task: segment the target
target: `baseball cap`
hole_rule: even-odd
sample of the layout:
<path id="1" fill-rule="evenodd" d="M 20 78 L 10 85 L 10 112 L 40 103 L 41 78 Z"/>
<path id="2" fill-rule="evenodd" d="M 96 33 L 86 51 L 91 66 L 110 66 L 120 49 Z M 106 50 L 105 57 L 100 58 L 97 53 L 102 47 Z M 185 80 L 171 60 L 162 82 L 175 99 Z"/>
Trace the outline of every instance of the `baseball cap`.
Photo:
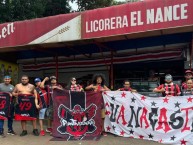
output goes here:
<path id="1" fill-rule="evenodd" d="M 50 80 L 55 79 L 56 79 L 56 76 L 50 76 Z"/>
<path id="2" fill-rule="evenodd" d="M 186 69 L 185 74 L 187 73 L 191 73 L 192 75 L 192 71 L 191 70 L 187 70 Z"/>
<path id="3" fill-rule="evenodd" d="M 7 75 L 3 77 L 5 78 L 3 79 L 10 79 L 12 77 L 8 75 Z"/>
<path id="4" fill-rule="evenodd" d="M 35 78 L 34 81 L 35 83 L 40 82 L 41 82 L 41 79 L 39 78 Z"/>

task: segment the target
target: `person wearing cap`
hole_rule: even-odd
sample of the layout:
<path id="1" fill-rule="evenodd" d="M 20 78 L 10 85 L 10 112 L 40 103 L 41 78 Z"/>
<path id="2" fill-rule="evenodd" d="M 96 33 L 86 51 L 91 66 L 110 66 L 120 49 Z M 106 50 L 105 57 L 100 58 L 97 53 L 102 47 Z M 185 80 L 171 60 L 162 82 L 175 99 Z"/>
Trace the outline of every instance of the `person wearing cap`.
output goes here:
<path id="1" fill-rule="evenodd" d="M 41 82 L 41 79 L 40 78 L 36 78 L 35 77 L 34 82 L 36 86 L 36 90 L 38 95 L 38 100 L 40 108 L 39 111 L 39 119 L 40 131 L 40 135 L 43 136 L 45 135 L 45 132 L 43 126 L 43 121 L 45 118 L 45 113 L 48 106 L 48 94 L 46 90 L 41 88 L 40 86 Z"/>
<path id="2" fill-rule="evenodd" d="M 10 97 L 12 97 L 11 99 L 10 106 L 10 113 L 8 117 L 8 130 L 7 134 L 14 135 L 16 134 L 13 129 L 12 125 L 13 125 L 14 110 L 14 106 L 13 99 L 12 93 L 14 89 L 14 87 L 15 86 L 11 85 L 11 76 L 7 76 L 9 75 L 5 76 L 4 77 L 4 83 L 1 83 L 0 86 L 0 92 L 6 92 L 10 94 Z M 1 137 L 5 137 L 4 132 L 4 127 L 3 129 L 4 124 L 4 120 L 0 120 L 0 135 Z"/>
<path id="3" fill-rule="evenodd" d="M 187 83 L 187 88 L 182 90 L 182 96 L 186 96 L 193 95 L 193 88 L 192 87 L 193 83 L 192 79 L 188 79 L 190 80 L 187 80 L 186 85 Z"/>
<path id="4" fill-rule="evenodd" d="M 63 87 L 57 83 L 57 78 L 54 76 L 50 76 L 50 78 L 49 77 L 45 77 L 43 81 L 41 82 L 40 87 L 41 88 L 47 90 L 48 96 L 48 101 L 49 99 L 48 106 L 48 110 L 50 110 L 49 116 L 47 116 L 48 118 L 48 129 L 47 127 L 46 132 L 50 133 L 51 135 L 52 133 L 52 129 L 53 113 L 53 98 L 52 100 L 53 89 L 58 89 L 63 90 Z M 49 85 L 45 85 L 46 82 L 49 81 L 50 79 L 50 84 Z"/>
<path id="5" fill-rule="evenodd" d="M 26 75 L 22 75 L 21 79 L 21 83 L 17 84 L 14 89 L 12 93 L 12 95 L 16 97 L 16 98 L 20 95 L 30 95 L 34 96 L 35 100 L 34 99 L 35 103 L 37 109 L 40 109 L 40 107 L 38 103 L 38 99 L 37 92 L 34 85 L 29 83 L 29 77 Z M 27 120 L 21 120 L 22 133 L 20 134 L 21 138 L 22 136 L 26 136 L 28 134 L 26 126 L 27 122 Z M 36 124 L 36 120 L 34 120 L 32 121 L 33 127 L 33 135 L 35 136 L 39 136 L 39 134 Z"/>
<path id="6" fill-rule="evenodd" d="M 182 90 L 187 89 L 187 81 L 191 79 L 192 79 L 193 75 L 192 77 L 192 71 L 190 70 L 186 70 L 185 73 L 185 77 L 184 75 L 185 79 L 185 82 L 182 83 L 181 88 Z M 193 89 L 193 86 L 192 87 Z"/>
<path id="7" fill-rule="evenodd" d="M 153 90 L 153 92 L 161 93 L 164 95 L 162 96 L 168 97 L 175 96 L 179 96 L 181 94 L 180 89 L 178 85 L 173 83 L 173 79 L 171 75 L 169 74 L 168 73 L 165 77 L 165 84 L 162 84 Z"/>

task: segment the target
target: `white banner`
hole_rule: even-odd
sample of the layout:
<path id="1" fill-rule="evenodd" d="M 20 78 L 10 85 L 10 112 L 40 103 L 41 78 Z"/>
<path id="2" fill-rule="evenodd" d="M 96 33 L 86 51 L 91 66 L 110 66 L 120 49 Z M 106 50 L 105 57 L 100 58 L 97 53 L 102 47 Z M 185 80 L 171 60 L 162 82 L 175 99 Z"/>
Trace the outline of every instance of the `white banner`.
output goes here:
<path id="1" fill-rule="evenodd" d="M 144 96 L 140 94 L 123 91 L 108 91 L 103 93 L 104 103 L 106 109 L 105 114 L 105 131 L 115 134 L 119 136 L 151 140 L 166 144 L 187 145 L 192 145 L 193 143 L 193 100 L 193 96 L 164 97 L 158 97 L 156 98 Z"/>

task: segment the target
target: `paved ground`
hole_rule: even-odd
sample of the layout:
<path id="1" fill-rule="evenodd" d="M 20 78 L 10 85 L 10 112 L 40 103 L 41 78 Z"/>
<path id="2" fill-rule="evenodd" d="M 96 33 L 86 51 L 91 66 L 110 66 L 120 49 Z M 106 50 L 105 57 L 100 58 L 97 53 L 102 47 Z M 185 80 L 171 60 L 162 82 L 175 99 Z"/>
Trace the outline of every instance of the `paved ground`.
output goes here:
<path id="1" fill-rule="evenodd" d="M 68 145 L 104 145 L 162 145 L 156 142 L 143 140 L 120 137 L 115 137 L 109 133 L 107 137 L 103 137 L 98 141 L 50 141 L 50 140 L 52 137 L 47 134 L 45 135 L 47 136 L 39 136 L 37 137 L 32 135 L 32 126 L 30 123 L 27 125 L 28 131 L 28 135 L 24 137 L 20 137 L 19 134 L 21 133 L 21 129 L 20 122 L 14 122 L 14 126 L 15 132 L 19 135 L 14 136 L 8 135 L 6 135 L 6 138 L 0 138 L 0 145 L 65 145 L 63 144 Z M 5 133 L 7 133 L 7 128 L 5 127 Z M 8 124 L 7 123 L 7 122 L 5 122 L 5 126 Z"/>

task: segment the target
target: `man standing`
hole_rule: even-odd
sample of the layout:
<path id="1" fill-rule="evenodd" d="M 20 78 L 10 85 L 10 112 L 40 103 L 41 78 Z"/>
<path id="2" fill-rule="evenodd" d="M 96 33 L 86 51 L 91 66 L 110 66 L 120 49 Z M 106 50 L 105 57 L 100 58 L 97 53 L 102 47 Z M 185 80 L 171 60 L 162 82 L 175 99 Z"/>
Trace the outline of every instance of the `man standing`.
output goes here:
<path id="1" fill-rule="evenodd" d="M 192 77 L 192 71 L 190 70 L 186 70 L 185 73 L 185 77 L 184 75 L 185 79 L 185 82 L 182 83 L 181 88 L 182 90 L 186 90 L 188 88 L 187 85 L 187 81 L 191 79 L 192 79 L 193 75 Z M 193 86 L 192 87 L 193 89 Z"/>
<path id="2" fill-rule="evenodd" d="M 41 79 L 39 78 L 35 78 L 34 83 L 35 81 L 36 89 L 36 90 L 38 94 L 38 99 L 40 107 L 39 112 L 39 117 L 40 131 L 40 135 L 43 136 L 45 135 L 45 132 L 43 126 L 43 121 L 45 118 L 45 113 L 46 109 L 48 106 L 48 94 L 46 90 L 41 88 L 40 89 Z"/>
<path id="3" fill-rule="evenodd" d="M 168 73 L 165 77 L 165 84 L 162 84 L 153 90 L 153 92 L 161 93 L 164 95 L 162 96 L 168 97 L 175 96 L 179 96 L 181 94 L 180 89 L 178 85 L 173 83 L 173 79 L 171 75 L 169 74 Z"/>
<path id="4" fill-rule="evenodd" d="M 12 98 L 9 99 L 11 100 L 10 103 L 10 113 L 8 117 L 8 130 L 7 134 L 14 135 L 15 135 L 15 133 L 12 126 L 13 122 L 14 110 L 13 98 L 11 92 L 12 94 L 14 87 L 14 86 L 10 84 L 11 82 L 11 77 L 9 76 L 4 76 L 4 83 L 1 83 L 0 86 L 0 92 L 5 92 L 10 94 L 10 98 L 11 96 Z M 4 120 L 0 120 L 0 135 L 1 137 L 5 137 L 4 132 L 4 127 L 3 129 L 4 124 Z"/>
<path id="5" fill-rule="evenodd" d="M 35 104 L 37 109 L 41 108 L 40 107 L 38 104 L 37 91 L 35 90 L 35 86 L 29 83 L 29 77 L 27 75 L 23 75 L 21 78 L 21 83 L 20 83 L 16 85 L 12 94 L 14 95 L 12 96 L 18 97 L 20 95 L 33 95 L 35 98 Z M 26 120 L 22 120 L 21 122 L 22 130 L 23 130 L 21 134 L 20 135 L 20 136 L 24 136 L 27 135 L 26 124 Z M 33 133 L 35 136 L 39 136 L 39 135 L 36 125 L 36 120 L 34 120 L 32 121 L 33 125 Z"/>
<path id="6" fill-rule="evenodd" d="M 129 80 L 124 80 L 123 85 L 125 87 L 121 88 L 120 88 L 116 91 L 124 91 L 137 92 L 137 90 L 131 88 L 131 84 Z"/>
<path id="7" fill-rule="evenodd" d="M 192 85 L 193 87 L 193 81 L 190 79 L 186 81 L 187 87 L 187 88 L 182 90 L 182 96 L 184 96 L 193 95 L 193 90 Z"/>
<path id="8" fill-rule="evenodd" d="M 49 115 L 47 115 L 48 121 L 48 129 L 47 127 L 46 132 L 50 133 L 52 136 L 52 130 L 53 114 L 53 96 L 52 98 L 53 94 L 53 89 L 58 89 L 63 90 L 62 86 L 57 83 L 57 78 L 54 76 L 49 77 L 51 78 L 45 77 L 44 80 L 41 82 L 40 87 L 40 88 L 45 89 L 47 90 L 49 98 L 48 96 L 48 100 L 49 100 L 48 110 L 50 110 L 49 113 Z M 45 85 L 46 82 L 49 81 L 50 79 L 50 83 L 49 85 Z"/>

